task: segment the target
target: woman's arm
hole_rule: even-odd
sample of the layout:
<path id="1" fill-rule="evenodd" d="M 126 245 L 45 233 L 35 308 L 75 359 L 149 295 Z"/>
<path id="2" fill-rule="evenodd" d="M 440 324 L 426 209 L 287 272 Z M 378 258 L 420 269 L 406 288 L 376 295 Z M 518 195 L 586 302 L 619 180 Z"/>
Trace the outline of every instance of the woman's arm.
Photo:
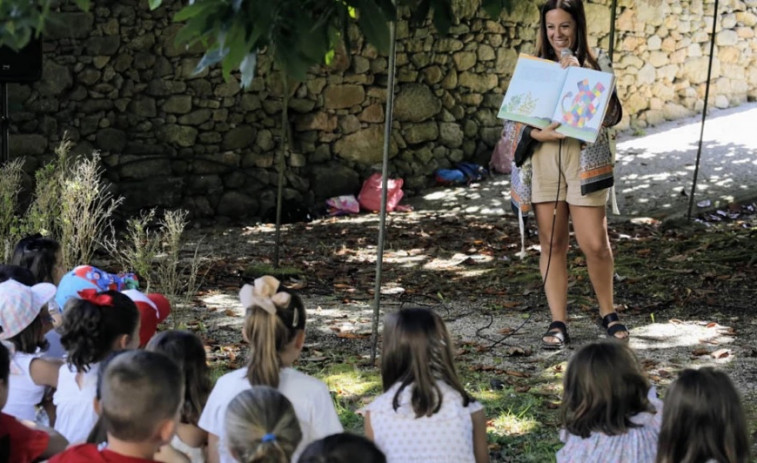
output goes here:
<path id="1" fill-rule="evenodd" d="M 486 417 L 483 409 L 471 414 L 473 425 L 473 446 L 475 459 L 476 463 L 489 463 L 490 461 L 486 428 Z"/>

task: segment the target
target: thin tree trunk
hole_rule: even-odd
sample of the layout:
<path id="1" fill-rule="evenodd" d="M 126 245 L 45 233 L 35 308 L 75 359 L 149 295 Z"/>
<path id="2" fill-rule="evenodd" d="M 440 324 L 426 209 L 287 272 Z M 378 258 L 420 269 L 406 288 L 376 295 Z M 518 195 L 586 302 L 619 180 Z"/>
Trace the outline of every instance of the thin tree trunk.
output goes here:
<path id="1" fill-rule="evenodd" d="M 276 217 L 273 267 L 278 270 L 280 263 L 281 231 L 281 218 L 283 198 L 283 186 L 285 178 L 286 160 L 289 144 L 289 133 L 288 110 L 289 92 L 287 74 L 283 69 L 281 72 L 283 87 L 283 99 L 281 137 L 280 151 L 277 162 L 278 177 L 277 178 Z"/>

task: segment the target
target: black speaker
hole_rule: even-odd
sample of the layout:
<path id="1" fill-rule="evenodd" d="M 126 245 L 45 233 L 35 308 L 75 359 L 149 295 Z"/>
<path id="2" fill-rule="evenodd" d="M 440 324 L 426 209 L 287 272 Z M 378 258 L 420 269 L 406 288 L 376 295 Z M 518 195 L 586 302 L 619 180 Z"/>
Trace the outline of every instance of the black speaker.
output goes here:
<path id="1" fill-rule="evenodd" d="M 37 38 L 32 38 L 28 44 L 24 48 L 17 52 L 6 46 L 0 47 L 0 82 L 33 82 L 39 80 L 42 74 L 42 46 L 41 39 Z"/>

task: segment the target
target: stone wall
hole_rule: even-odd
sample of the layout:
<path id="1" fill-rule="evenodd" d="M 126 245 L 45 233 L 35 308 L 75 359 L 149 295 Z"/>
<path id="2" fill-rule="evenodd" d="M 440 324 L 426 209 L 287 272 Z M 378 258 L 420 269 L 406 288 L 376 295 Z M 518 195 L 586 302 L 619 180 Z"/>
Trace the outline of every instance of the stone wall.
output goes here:
<path id="1" fill-rule="evenodd" d="M 127 213 L 148 206 L 188 208 L 195 217 L 225 216 L 233 218 L 264 215 L 274 205 L 277 174 L 274 165 L 281 127 L 283 84 L 266 55 L 260 56 L 258 74 L 248 92 L 241 91 L 236 78 L 225 83 L 218 69 L 192 74 L 201 51 L 177 47 L 173 40 L 180 26 L 170 21 L 179 1 L 150 13 L 144 1 L 122 0 L 115 2 L 95 2 L 92 12 L 81 12 L 64 3 L 46 35 L 43 80 L 30 86 L 11 84 L 12 156 L 27 156 L 29 172 L 47 160 L 64 132 L 68 132 L 80 154 L 100 149 L 108 177 L 126 199 Z M 534 53 L 539 1 L 519 0 L 515 11 L 494 21 L 478 10 L 476 1 L 458 0 L 456 8 L 461 21 L 443 38 L 429 27 L 411 29 L 405 20 L 398 23 L 397 69 L 391 173 L 403 177 L 409 193 L 433 183 L 432 172 L 466 158 L 485 162 L 502 126 L 495 116 L 519 52 Z M 284 192 L 286 199 L 311 206 L 332 195 L 357 193 L 361 182 L 381 160 L 388 60 L 351 31 L 357 42 L 349 58 L 340 53 L 330 68 L 313 69 L 307 81 L 288 86 L 293 149 L 288 157 Z M 698 0 L 619 0 L 615 62 L 619 94 L 626 108 L 621 127 L 642 127 L 691 114 L 702 107 L 713 2 Z M 711 101 L 720 108 L 757 98 L 757 41 L 754 37 L 757 9 L 757 0 L 722 0 Z M 608 48 L 610 0 L 586 4 L 591 44 Z"/>

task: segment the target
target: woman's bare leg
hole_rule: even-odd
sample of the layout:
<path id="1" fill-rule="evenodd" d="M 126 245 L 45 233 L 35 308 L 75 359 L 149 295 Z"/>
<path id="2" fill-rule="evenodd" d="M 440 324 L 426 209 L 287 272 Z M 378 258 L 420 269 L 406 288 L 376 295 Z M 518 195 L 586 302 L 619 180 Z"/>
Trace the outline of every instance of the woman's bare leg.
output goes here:
<path id="1" fill-rule="evenodd" d="M 541 249 L 540 260 L 540 269 L 544 284 L 544 288 L 551 315 L 553 321 L 560 321 L 567 324 L 567 287 L 568 283 L 567 264 L 567 253 L 569 245 L 569 234 L 568 207 L 567 203 L 560 201 L 555 208 L 555 203 L 538 203 L 533 205 L 537 222 Z M 555 337 L 544 336 L 544 342 L 557 344 L 559 340 Z"/>
<path id="2" fill-rule="evenodd" d="M 577 241 L 586 258 L 588 272 L 599 306 L 600 318 L 615 311 L 614 306 L 614 289 L 613 285 L 614 267 L 614 260 L 609 240 L 605 207 L 571 206 L 569 208 Z M 628 332 L 618 332 L 615 337 L 622 338 L 627 337 Z M 612 322 L 610 326 L 614 325 L 620 322 Z"/>

